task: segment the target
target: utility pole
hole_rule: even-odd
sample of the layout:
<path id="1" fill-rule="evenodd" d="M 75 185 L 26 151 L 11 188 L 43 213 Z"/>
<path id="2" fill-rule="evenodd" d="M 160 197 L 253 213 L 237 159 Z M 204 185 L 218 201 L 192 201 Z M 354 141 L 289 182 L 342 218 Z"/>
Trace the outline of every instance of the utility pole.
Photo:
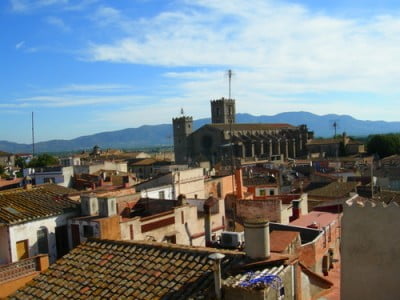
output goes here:
<path id="1" fill-rule="evenodd" d="M 34 133 L 34 113 L 33 111 L 31 116 L 32 128 L 32 157 L 36 156 L 35 155 L 35 148 Z"/>

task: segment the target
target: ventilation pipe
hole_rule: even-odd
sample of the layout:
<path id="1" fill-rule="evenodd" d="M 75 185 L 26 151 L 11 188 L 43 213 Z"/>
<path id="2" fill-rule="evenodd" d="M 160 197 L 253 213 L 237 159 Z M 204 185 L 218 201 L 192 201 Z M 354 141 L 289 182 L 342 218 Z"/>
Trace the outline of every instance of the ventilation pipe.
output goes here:
<path id="1" fill-rule="evenodd" d="M 269 223 L 267 219 L 261 218 L 251 219 L 245 220 L 244 224 L 245 244 L 245 249 L 246 255 L 252 259 L 258 259 L 262 260 L 270 257 L 270 248 L 269 227 Z"/>
<path id="2" fill-rule="evenodd" d="M 239 168 L 235 170 L 235 179 L 236 183 L 237 191 L 236 195 L 238 199 L 242 199 L 244 198 L 243 193 L 243 177 L 242 170 L 243 169 Z"/>
<path id="3" fill-rule="evenodd" d="M 212 238 L 211 240 L 212 233 L 211 214 L 211 209 L 214 205 L 218 204 L 218 199 L 217 199 L 213 197 L 209 197 L 205 202 L 203 207 L 205 215 L 204 221 L 205 231 L 205 242 L 206 246 L 212 246 Z"/>
<path id="4" fill-rule="evenodd" d="M 300 201 L 302 200 L 298 199 L 292 201 L 292 215 L 289 219 L 290 223 L 291 222 L 299 218 L 301 214 Z"/>
<path id="5" fill-rule="evenodd" d="M 214 253 L 208 256 L 214 263 L 214 277 L 215 289 L 216 299 L 218 300 L 222 299 L 222 293 L 221 288 L 222 290 L 221 271 L 221 262 L 225 255 L 220 253 Z"/>

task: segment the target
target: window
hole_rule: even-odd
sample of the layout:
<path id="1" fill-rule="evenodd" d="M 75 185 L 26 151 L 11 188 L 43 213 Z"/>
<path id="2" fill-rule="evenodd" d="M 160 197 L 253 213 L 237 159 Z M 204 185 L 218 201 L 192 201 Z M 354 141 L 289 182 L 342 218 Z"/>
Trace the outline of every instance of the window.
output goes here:
<path id="1" fill-rule="evenodd" d="M 165 191 L 159 191 L 158 195 L 159 193 L 159 199 L 165 199 Z"/>
<path id="2" fill-rule="evenodd" d="M 219 116 L 220 114 L 220 109 L 218 106 L 216 109 L 216 115 Z"/>
<path id="3" fill-rule="evenodd" d="M 269 192 L 269 195 L 272 195 L 270 196 L 274 195 L 274 190 L 272 188 Z"/>
<path id="4" fill-rule="evenodd" d="M 94 235 L 94 231 L 92 226 L 88 225 L 84 225 L 83 228 L 83 236 L 87 238 L 93 237 Z"/>
<path id="5" fill-rule="evenodd" d="M 129 228 L 130 228 L 130 239 L 133 240 L 134 240 L 134 231 L 132 223 Z"/>
<path id="6" fill-rule="evenodd" d="M 37 239 L 38 249 L 38 253 L 43 254 L 47 254 L 48 252 L 48 231 L 46 227 L 41 227 L 37 232 Z"/>

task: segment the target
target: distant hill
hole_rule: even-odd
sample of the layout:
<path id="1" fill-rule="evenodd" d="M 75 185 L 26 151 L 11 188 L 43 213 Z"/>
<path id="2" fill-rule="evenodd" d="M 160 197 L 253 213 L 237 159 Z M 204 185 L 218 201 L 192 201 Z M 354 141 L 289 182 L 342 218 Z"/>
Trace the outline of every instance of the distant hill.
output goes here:
<path id="1" fill-rule="evenodd" d="M 72 151 L 92 148 L 95 144 L 103 148 L 129 148 L 152 147 L 166 145 L 172 145 L 173 141 L 172 128 L 172 124 L 162 124 L 158 125 L 146 125 L 135 128 L 131 128 L 108 132 L 104 132 L 86 136 L 82 136 L 71 140 L 52 140 L 35 144 L 36 152 L 55 152 Z M 236 119 L 236 123 L 288 123 L 294 125 L 306 124 L 310 130 L 314 131 L 316 137 L 326 137 L 333 136 L 334 132 L 332 124 L 335 120 L 338 124 L 337 133 L 342 133 L 344 130 L 348 135 L 357 136 L 366 136 L 370 134 L 400 132 L 400 122 L 370 121 L 357 120 L 350 116 L 346 115 L 338 115 L 332 114 L 321 116 L 306 112 L 287 112 L 271 116 L 255 116 L 248 114 L 237 114 Z M 7 141 L 0 141 L 0 150 L 14 153 L 31 152 L 31 145 L 27 144 L 20 144 Z M 196 129 L 206 124 L 210 123 L 210 118 L 194 120 L 194 128 Z"/>

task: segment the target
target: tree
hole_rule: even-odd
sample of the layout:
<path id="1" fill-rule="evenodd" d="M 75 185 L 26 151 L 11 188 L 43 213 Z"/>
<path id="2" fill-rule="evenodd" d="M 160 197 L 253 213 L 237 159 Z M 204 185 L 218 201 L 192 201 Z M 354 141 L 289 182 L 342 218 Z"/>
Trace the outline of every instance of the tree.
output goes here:
<path id="1" fill-rule="evenodd" d="M 15 166 L 19 167 L 21 170 L 25 168 L 26 168 L 27 164 L 25 159 L 22 157 L 17 157 L 15 160 Z"/>
<path id="2" fill-rule="evenodd" d="M 29 162 L 28 167 L 33 167 L 31 168 L 40 167 L 44 167 L 54 165 L 58 165 L 59 163 L 58 159 L 55 157 L 51 155 L 44 153 L 46 154 L 41 154 L 34 158 Z"/>
<path id="3" fill-rule="evenodd" d="M 369 138 L 367 143 L 367 147 L 368 153 L 373 154 L 377 154 L 381 157 L 384 157 L 396 154 L 400 154 L 400 134 L 386 134 L 384 135 L 374 135 Z"/>
<path id="4" fill-rule="evenodd" d="M 5 169 L 3 165 L 0 165 L 0 175 L 1 175 L 5 173 Z"/>

